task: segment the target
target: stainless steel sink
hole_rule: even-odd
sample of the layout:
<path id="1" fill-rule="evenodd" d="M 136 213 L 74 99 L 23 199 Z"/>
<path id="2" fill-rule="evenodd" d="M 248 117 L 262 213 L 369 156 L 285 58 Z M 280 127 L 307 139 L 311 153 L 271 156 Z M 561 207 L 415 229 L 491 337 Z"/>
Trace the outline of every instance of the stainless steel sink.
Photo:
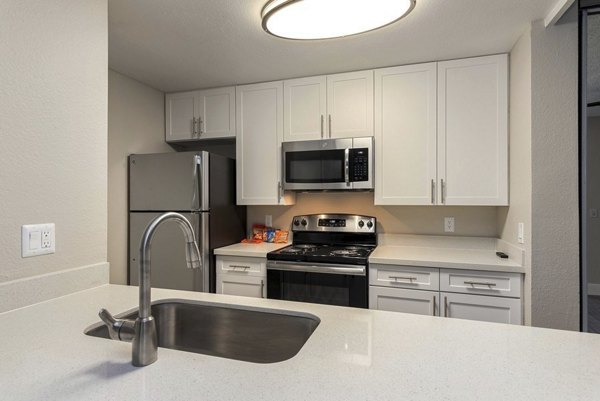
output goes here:
<path id="1" fill-rule="evenodd" d="M 257 363 L 271 363 L 284 361 L 296 355 L 320 323 L 320 318 L 306 313 L 260 309 L 176 299 L 169 299 L 152 302 L 151 312 L 156 322 L 158 346 L 173 349 Z M 87 335 L 109 339 L 108 328 L 100 322 L 89 327 L 83 332 Z M 118 318 L 135 319 L 138 314 L 138 309 L 119 314 Z"/>

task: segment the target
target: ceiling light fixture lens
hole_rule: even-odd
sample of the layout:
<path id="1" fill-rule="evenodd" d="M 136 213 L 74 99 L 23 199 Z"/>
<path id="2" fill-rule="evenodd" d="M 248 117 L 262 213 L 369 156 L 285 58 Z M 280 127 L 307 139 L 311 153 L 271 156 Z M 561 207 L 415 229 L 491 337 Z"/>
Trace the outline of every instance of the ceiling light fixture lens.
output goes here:
<path id="1" fill-rule="evenodd" d="M 265 5 L 262 11 L 262 25 L 264 30 L 272 35 L 284 38 L 305 40 L 316 39 L 327 39 L 352 35 L 377 29 L 397 21 L 406 15 L 414 8 L 416 0 L 272 0 Z"/>

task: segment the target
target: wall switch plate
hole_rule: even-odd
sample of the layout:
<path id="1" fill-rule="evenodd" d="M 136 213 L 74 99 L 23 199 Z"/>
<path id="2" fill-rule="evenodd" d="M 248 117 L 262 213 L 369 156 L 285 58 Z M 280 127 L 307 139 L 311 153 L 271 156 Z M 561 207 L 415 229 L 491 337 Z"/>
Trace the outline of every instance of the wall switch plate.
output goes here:
<path id="1" fill-rule="evenodd" d="M 524 223 L 520 223 L 522 222 L 518 223 L 518 227 L 517 242 L 523 244 L 524 242 Z"/>
<path id="2" fill-rule="evenodd" d="M 55 223 L 49 223 L 47 224 L 25 225 L 22 226 L 22 257 L 29 257 L 55 253 Z"/>
<path id="3" fill-rule="evenodd" d="M 455 232 L 455 218 L 453 217 L 445 217 L 444 220 L 444 231 L 447 232 Z"/>
<path id="4" fill-rule="evenodd" d="M 265 215 L 265 226 L 268 227 L 272 227 L 272 215 Z"/>

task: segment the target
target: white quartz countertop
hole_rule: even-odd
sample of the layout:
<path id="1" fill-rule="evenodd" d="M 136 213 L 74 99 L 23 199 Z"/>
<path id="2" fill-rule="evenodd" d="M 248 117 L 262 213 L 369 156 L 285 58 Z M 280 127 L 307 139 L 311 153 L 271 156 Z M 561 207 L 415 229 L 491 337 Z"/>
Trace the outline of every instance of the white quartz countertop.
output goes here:
<path id="1" fill-rule="evenodd" d="M 465 249 L 410 246 L 388 245 L 379 245 L 369 258 L 369 263 L 418 266 L 461 269 L 495 271 L 524 273 L 526 271 L 521 264 L 512 259 L 503 259 L 498 257 L 495 250 L 481 249 Z"/>
<path id="2" fill-rule="evenodd" d="M 262 243 L 258 244 L 248 243 L 236 243 L 236 244 L 214 249 L 214 255 L 240 256 L 245 257 L 259 257 L 264 258 L 269 252 L 277 250 L 290 245 L 290 243 Z"/>
<path id="3" fill-rule="evenodd" d="M 435 317 L 260 299 L 153 289 L 153 299 L 182 298 L 312 313 L 321 319 L 321 323 L 297 355 L 287 361 L 271 364 L 258 364 L 160 348 L 157 363 L 138 369 L 131 365 L 131 344 L 83 335 L 84 328 L 98 321 L 96 313 L 103 306 L 115 314 L 137 306 L 137 287 L 106 285 L 17 310 L 0 314 L 0 400 L 87 400 L 333 400 L 587 400 L 598 399 L 598 383 L 600 335 Z"/>

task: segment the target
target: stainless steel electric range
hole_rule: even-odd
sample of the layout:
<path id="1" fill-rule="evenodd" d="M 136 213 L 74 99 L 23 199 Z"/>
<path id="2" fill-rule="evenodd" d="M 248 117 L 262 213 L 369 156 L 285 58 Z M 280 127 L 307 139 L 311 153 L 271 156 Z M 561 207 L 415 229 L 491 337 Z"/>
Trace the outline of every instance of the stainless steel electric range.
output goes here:
<path id="1" fill-rule="evenodd" d="M 276 299 L 364 308 L 368 308 L 368 257 L 377 245 L 376 226 L 375 217 L 340 214 L 319 214 L 294 217 L 292 224 L 293 238 L 292 245 L 267 254 L 267 298 Z"/>

